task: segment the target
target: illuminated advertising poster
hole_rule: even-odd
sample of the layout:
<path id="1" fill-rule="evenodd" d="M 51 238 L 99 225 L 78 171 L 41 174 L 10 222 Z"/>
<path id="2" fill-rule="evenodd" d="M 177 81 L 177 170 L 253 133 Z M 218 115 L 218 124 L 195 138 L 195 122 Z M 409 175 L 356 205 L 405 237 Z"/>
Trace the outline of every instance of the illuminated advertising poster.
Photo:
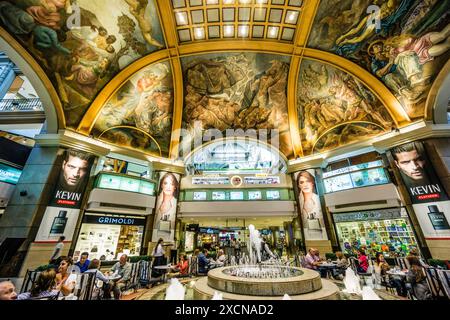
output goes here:
<path id="1" fill-rule="evenodd" d="M 394 161 L 400 172 L 403 180 L 408 190 L 412 203 L 426 203 L 438 201 L 444 201 L 449 200 L 447 195 L 443 187 L 439 181 L 430 161 L 427 156 L 422 143 L 420 142 L 413 142 L 399 146 L 391 150 Z"/>
<path id="2" fill-rule="evenodd" d="M 63 159 L 59 176 L 48 207 L 45 212 L 35 239 L 36 242 L 57 241 L 60 236 L 65 236 L 65 241 L 71 241 L 73 237 L 81 206 L 84 193 L 89 177 L 94 158 L 93 155 L 72 149 L 64 150 L 62 155 Z"/>
<path id="3" fill-rule="evenodd" d="M 174 242 L 175 225 L 177 208 L 177 204 L 179 192 L 179 176 L 180 175 L 166 172 L 161 172 L 160 174 L 159 191 L 155 211 L 155 220 L 152 238 L 152 242 L 156 242 L 161 238 L 166 242 Z"/>
<path id="4" fill-rule="evenodd" d="M 316 184 L 316 179 L 314 170 L 305 170 L 295 174 L 295 181 L 296 179 L 299 195 L 298 200 L 304 233 L 306 240 L 328 240 L 321 206 L 320 198 L 317 191 Z"/>
<path id="5" fill-rule="evenodd" d="M 43 242 L 52 241 L 57 241 L 60 236 L 65 236 L 67 241 L 70 241 L 73 237 L 74 232 L 78 218 L 80 209 L 73 209 L 57 207 L 47 207 L 41 224 L 40 225 L 35 241 L 45 241 Z"/>
<path id="6" fill-rule="evenodd" d="M 76 208 L 80 208 L 84 192 L 89 178 L 89 174 L 91 169 L 93 157 L 91 154 L 86 153 L 72 149 L 64 151 L 64 159 L 62 163 L 61 170 L 53 195 L 50 206 L 57 207 Z"/>

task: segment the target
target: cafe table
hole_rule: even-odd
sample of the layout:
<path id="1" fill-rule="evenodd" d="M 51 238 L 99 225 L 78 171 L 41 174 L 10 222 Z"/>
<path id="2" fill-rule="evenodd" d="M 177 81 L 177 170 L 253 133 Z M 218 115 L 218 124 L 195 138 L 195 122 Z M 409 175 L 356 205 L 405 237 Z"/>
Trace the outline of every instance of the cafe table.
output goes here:
<path id="1" fill-rule="evenodd" d="M 166 282 L 166 279 L 168 271 L 171 270 L 172 266 L 169 264 L 170 265 L 166 265 L 156 266 L 152 268 L 159 270 L 163 270 L 167 272 L 163 272 L 162 277 L 162 281 L 165 282 Z"/>

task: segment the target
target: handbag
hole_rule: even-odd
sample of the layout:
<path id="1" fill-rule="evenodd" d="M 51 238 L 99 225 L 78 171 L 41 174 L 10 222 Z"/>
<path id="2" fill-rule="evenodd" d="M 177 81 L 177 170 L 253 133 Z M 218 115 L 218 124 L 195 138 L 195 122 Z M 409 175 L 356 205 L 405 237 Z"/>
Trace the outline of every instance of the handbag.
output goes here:
<path id="1" fill-rule="evenodd" d="M 159 230 L 162 231 L 170 231 L 171 222 L 169 221 L 163 221 L 161 219 L 160 223 L 160 227 Z"/>
<path id="2" fill-rule="evenodd" d="M 319 219 L 309 219 L 307 220 L 308 228 L 309 229 L 317 229 L 321 230 L 320 222 Z"/>

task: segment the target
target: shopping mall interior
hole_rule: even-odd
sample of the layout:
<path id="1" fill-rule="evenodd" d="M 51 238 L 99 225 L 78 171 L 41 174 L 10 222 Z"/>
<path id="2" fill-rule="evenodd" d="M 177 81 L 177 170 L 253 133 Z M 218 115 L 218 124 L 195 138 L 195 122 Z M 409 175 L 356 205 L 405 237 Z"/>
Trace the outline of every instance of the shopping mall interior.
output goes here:
<path id="1" fill-rule="evenodd" d="M 19 297 L 33 289 L 44 272 L 55 269 L 57 282 L 62 262 L 74 266 L 86 257 L 104 273 L 128 260 L 132 276 L 103 281 L 102 299 L 164 299 L 173 277 L 183 284 L 190 299 L 210 299 L 221 291 L 224 299 L 256 298 L 281 299 L 286 292 L 294 299 L 362 299 L 362 286 L 382 300 L 450 299 L 450 2 L 409 0 L 76 0 L 0 0 L 0 280 L 11 279 Z M 275 284 L 269 289 L 232 287 L 233 277 L 251 277 L 253 284 L 270 273 L 274 264 L 283 277 L 298 281 L 293 292 Z M 69 293 L 59 287 L 59 297 L 93 298 L 79 274 L 78 285 Z M 240 273 L 239 267 L 262 264 L 268 271 Z M 178 263 L 179 255 L 186 256 L 190 266 L 183 271 Z M 348 288 L 352 274 L 361 288 L 354 292 Z M 212 266 L 202 273 L 199 254 Z M 416 284 L 407 280 L 418 273 Z M 424 288 L 417 290 L 419 279 Z"/>

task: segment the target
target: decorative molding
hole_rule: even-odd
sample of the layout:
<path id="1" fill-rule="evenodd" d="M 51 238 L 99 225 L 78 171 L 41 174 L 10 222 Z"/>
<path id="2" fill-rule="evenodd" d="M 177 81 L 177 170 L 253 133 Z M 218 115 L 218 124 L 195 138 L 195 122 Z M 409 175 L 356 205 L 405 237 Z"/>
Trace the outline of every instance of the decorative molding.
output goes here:
<path id="1" fill-rule="evenodd" d="M 447 115 L 447 111 L 449 106 L 450 96 L 450 60 L 448 60 L 441 70 L 433 83 L 428 95 L 425 105 L 424 117 L 426 121 L 433 121 L 437 124 L 448 124 Z"/>
<path id="2" fill-rule="evenodd" d="M 0 27 L 0 48 L 5 51 L 11 61 L 20 68 L 23 73 L 30 81 L 42 101 L 47 121 L 47 130 L 50 132 L 56 132 L 60 129 L 65 128 L 65 117 L 62 105 L 57 92 L 50 80 L 40 65 L 22 45 L 11 35 L 7 32 L 4 28 Z"/>

